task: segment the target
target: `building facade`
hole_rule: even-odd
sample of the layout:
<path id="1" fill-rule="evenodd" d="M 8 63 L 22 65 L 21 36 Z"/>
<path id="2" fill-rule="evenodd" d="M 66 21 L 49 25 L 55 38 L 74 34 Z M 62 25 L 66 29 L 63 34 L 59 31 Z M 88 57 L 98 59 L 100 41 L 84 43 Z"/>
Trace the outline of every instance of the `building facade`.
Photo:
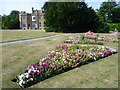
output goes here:
<path id="1" fill-rule="evenodd" d="M 36 10 L 38 9 L 34 10 L 34 8 L 32 8 L 32 13 L 27 13 L 24 11 L 23 11 L 19 14 L 20 28 L 26 30 L 32 30 L 30 29 L 37 30 L 44 30 L 44 20 L 45 22 L 44 16 L 44 12 L 41 10 Z"/>

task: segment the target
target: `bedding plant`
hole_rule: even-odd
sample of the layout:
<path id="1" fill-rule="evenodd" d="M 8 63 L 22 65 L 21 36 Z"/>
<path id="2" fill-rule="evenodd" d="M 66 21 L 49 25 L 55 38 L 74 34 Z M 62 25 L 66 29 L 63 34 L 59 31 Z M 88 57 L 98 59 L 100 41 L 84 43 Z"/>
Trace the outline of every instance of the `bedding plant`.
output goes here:
<path id="1" fill-rule="evenodd" d="M 73 37 L 69 37 L 68 39 L 64 41 L 64 43 L 75 44 L 92 44 L 103 45 L 104 43 L 100 41 L 97 40 L 97 38 L 91 39 L 92 38 L 87 38 L 87 36 L 83 35 L 81 36 Z"/>
<path id="2" fill-rule="evenodd" d="M 118 52 L 114 49 L 106 46 L 96 45 L 87 45 L 71 44 L 63 44 L 58 46 L 53 50 L 49 51 L 48 55 L 46 56 L 42 59 L 37 62 L 39 63 L 29 65 L 24 71 L 25 72 L 19 75 L 14 78 L 14 81 L 20 85 L 20 87 L 24 88 L 26 85 L 37 80 L 41 81 L 47 78 L 55 75 L 66 71 L 81 65 L 92 62 L 93 61 L 100 60 L 98 59 L 103 58 L 116 53 Z"/>

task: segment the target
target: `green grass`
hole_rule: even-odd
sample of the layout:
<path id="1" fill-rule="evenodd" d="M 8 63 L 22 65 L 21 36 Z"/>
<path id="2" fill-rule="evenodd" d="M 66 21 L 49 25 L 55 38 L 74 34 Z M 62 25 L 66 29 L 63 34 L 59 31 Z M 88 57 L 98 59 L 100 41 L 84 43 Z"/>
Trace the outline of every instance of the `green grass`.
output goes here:
<path id="1" fill-rule="evenodd" d="M 5 43 L 3 42 L 8 42 L 15 41 L 24 40 L 36 38 L 43 37 L 51 36 L 54 35 L 59 34 L 61 33 L 57 33 L 49 32 L 51 33 L 47 32 L 46 32 L 42 30 L 2 30 L 0 31 L 2 35 L 2 40 L 0 40 L 0 42 Z"/>
<path id="2" fill-rule="evenodd" d="M 45 80 L 30 87 L 28 88 L 117 88 L 118 86 L 118 53 L 113 55 L 112 55 L 103 59 L 101 59 L 95 62 L 78 67 L 69 71 L 55 76 Z M 71 35 L 66 35 L 49 39 L 42 40 L 38 41 L 24 43 L 12 45 L 4 46 L 2 48 L 2 80 L 2 88 L 20 88 L 17 84 L 11 81 L 15 76 L 21 73 L 23 69 L 27 68 L 28 65 L 38 62 L 38 60 L 43 58 L 43 57 L 47 55 L 48 51 L 53 49 L 58 45 L 63 43 L 66 38 L 70 36 L 75 36 L 80 34 L 73 34 Z M 116 42 L 117 43 L 106 42 L 105 45 L 116 49 L 117 51 L 118 49 L 118 43 Z M 106 35 L 113 38 L 117 38 L 116 36 Z"/>

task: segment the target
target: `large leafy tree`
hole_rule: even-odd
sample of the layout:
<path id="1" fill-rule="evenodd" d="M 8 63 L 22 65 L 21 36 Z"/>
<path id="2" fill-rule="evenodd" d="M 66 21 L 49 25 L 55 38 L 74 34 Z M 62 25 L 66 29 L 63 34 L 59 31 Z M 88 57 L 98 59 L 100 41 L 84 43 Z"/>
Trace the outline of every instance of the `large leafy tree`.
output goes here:
<path id="1" fill-rule="evenodd" d="M 10 15 L 7 16 L 5 15 L 2 16 L 2 29 L 19 29 L 20 28 L 19 25 L 19 11 L 14 10 L 12 11 L 11 11 Z"/>
<path id="2" fill-rule="evenodd" d="M 110 29 L 108 30 L 111 31 L 112 31 L 116 29 L 120 30 L 120 25 L 119 27 L 120 23 L 120 3 L 119 1 L 117 5 L 117 1 L 116 3 L 115 0 L 108 0 L 108 2 L 103 2 L 100 7 L 97 13 L 99 17 L 101 22 L 103 22 L 103 24 L 107 27 L 109 28 L 107 29 L 106 30 Z M 104 31 L 104 29 L 102 29 L 100 30 Z"/>
<path id="3" fill-rule="evenodd" d="M 120 23 L 120 7 L 116 7 L 111 10 L 111 14 L 110 17 L 109 17 L 113 24 L 114 23 Z"/>
<path id="4" fill-rule="evenodd" d="M 102 18 L 104 22 L 112 22 L 110 16 L 111 18 L 112 13 L 111 13 L 115 7 L 116 5 L 117 7 L 117 4 L 114 0 L 110 1 L 112 0 L 108 0 L 108 2 L 103 2 L 101 5 L 99 11 L 98 9 L 98 14 L 101 18 L 101 20 Z"/>
<path id="5" fill-rule="evenodd" d="M 98 17 L 95 12 L 91 7 L 89 8 L 88 8 L 86 3 L 84 2 L 46 2 L 44 5 L 43 9 L 44 9 L 46 21 L 45 22 L 46 28 L 47 26 L 46 31 L 64 32 L 84 32 L 89 30 L 94 31 L 96 31 L 100 26 L 99 18 Z"/>

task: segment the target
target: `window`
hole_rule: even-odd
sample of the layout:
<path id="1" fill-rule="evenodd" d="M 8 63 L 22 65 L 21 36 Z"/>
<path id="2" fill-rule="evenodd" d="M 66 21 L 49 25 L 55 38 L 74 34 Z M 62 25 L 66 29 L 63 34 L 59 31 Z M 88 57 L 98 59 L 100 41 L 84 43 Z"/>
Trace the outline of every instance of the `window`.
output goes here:
<path id="1" fill-rule="evenodd" d="M 35 21 L 36 19 L 36 17 L 34 16 L 32 16 L 32 21 Z"/>
<path id="2" fill-rule="evenodd" d="M 25 27 L 26 27 L 26 23 L 23 23 L 22 26 Z"/>
<path id="3" fill-rule="evenodd" d="M 34 21 L 36 18 L 37 17 L 33 17 Z"/>
<path id="4" fill-rule="evenodd" d="M 27 18 L 25 16 L 21 19 L 25 20 Z"/>
<path id="5" fill-rule="evenodd" d="M 41 17 L 39 17 L 39 20 L 41 20 Z"/>
<path id="6" fill-rule="evenodd" d="M 41 21 L 39 24 L 39 27 L 41 27 Z"/>
<path id="7" fill-rule="evenodd" d="M 32 23 L 32 27 L 35 28 L 36 28 L 36 23 Z"/>
<path id="8" fill-rule="evenodd" d="M 30 24 L 28 24 L 28 29 L 30 26 Z"/>

